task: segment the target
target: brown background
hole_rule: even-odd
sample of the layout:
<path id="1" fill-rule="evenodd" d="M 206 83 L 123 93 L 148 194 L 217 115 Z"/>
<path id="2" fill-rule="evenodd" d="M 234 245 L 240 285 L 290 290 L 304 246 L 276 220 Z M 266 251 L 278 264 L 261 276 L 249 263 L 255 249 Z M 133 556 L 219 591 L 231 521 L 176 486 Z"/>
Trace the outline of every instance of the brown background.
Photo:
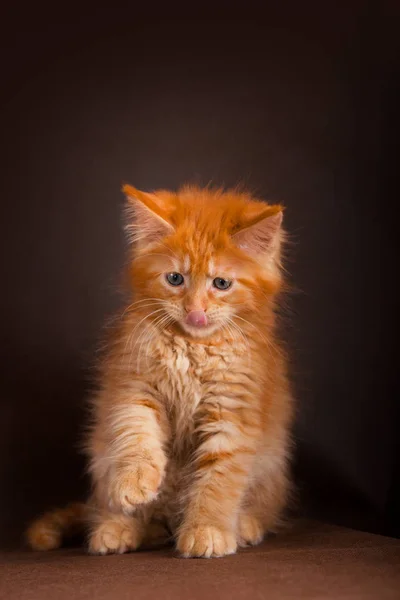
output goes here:
<path id="1" fill-rule="evenodd" d="M 300 292 L 291 297 L 286 329 L 294 360 L 293 373 L 299 404 L 295 468 L 306 513 L 376 531 L 389 531 L 387 505 L 394 476 L 398 422 L 396 369 L 397 241 L 395 155 L 399 50 L 395 3 L 369 2 L 327 3 L 314 4 L 290 3 L 259 18 L 240 19 L 241 13 L 211 10 L 207 17 L 179 20 L 174 14 L 153 16 L 106 10 L 72 12 L 70 8 L 59 18 L 36 6 L 29 14 L 21 7 L 11 8 L 3 21 L 1 108 L 2 155 L 1 196 L 1 306 L 0 541 L 5 545 L 18 543 L 24 524 L 41 509 L 83 496 L 88 483 L 83 475 L 84 462 L 77 449 L 84 418 L 84 397 L 89 385 L 90 368 L 103 320 L 121 303 L 116 287 L 125 249 L 120 225 L 121 183 L 127 181 L 141 188 L 174 187 L 185 181 L 231 185 L 241 180 L 261 195 L 287 205 L 286 224 L 292 235 L 289 271 Z"/>

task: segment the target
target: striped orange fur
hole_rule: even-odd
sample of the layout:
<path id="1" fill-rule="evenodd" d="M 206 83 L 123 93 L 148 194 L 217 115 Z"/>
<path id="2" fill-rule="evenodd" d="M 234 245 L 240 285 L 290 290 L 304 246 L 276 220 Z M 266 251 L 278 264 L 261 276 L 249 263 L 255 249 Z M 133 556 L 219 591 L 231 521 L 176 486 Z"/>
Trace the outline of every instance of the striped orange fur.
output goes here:
<path id="1" fill-rule="evenodd" d="M 154 523 L 164 524 L 173 535 L 180 555 L 211 557 L 234 553 L 239 545 L 260 543 L 265 533 L 276 526 L 287 503 L 290 487 L 288 471 L 293 404 L 287 376 L 287 362 L 277 334 L 276 309 L 282 287 L 281 248 L 283 240 L 282 207 L 269 205 L 240 192 L 185 187 L 174 193 L 163 190 L 148 194 L 125 185 L 127 201 L 127 231 L 130 241 L 129 279 L 131 284 L 131 300 L 110 335 L 99 375 L 99 389 L 93 400 L 93 422 L 87 445 L 93 489 L 88 505 L 89 549 L 92 553 L 124 552 L 138 548 Z M 42 534 L 50 521 L 45 517 L 31 527 L 30 540 L 33 547 L 55 546 L 61 531 L 52 543 Z"/>

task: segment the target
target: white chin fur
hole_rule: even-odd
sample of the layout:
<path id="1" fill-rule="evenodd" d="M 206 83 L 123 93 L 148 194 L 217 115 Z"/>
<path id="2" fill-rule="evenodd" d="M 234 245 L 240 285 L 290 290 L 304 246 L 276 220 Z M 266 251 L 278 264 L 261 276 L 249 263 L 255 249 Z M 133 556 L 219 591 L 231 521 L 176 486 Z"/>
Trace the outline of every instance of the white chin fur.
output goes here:
<path id="1" fill-rule="evenodd" d="M 213 333 L 219 328 L 219 324 L 209 324 L 203 327 L 197 327 L 189 325 L 185 323 L 181 322 L 180 324 L 182 328 L 185 332 L 189 334 L 193 337 L 207 337 Z"/>

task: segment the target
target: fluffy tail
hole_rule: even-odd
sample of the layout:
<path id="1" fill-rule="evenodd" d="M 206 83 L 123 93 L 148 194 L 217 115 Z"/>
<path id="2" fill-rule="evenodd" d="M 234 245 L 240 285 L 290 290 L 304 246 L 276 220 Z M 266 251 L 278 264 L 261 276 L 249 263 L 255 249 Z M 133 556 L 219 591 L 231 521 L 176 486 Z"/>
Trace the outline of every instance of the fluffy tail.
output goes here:
<path id="1" fill-rule="evenodd" d="M 63 508 L 50 511 L 46 513 L 31 524 L 26 533 L 27 542 L 33 550 L 51 550 L 61 546 L 63 538 L 80 533 L 85 530 L 85 525 L 87 520 L 88 506 L 83 503 L 72 503 Z"/>

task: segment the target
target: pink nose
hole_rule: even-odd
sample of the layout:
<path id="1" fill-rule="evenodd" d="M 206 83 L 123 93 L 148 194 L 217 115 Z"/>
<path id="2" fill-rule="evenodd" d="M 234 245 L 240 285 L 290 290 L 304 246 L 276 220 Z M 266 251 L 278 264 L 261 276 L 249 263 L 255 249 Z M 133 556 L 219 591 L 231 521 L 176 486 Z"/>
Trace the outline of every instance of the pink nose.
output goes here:
<path id="1" fill-rule="evenodd" d="M 187 314 L 186 321 L 187 324 L 200 328 L 206 326 L 208 322 L 207 317 L 204 311 L 202 310 L 192 310 Z"/>

